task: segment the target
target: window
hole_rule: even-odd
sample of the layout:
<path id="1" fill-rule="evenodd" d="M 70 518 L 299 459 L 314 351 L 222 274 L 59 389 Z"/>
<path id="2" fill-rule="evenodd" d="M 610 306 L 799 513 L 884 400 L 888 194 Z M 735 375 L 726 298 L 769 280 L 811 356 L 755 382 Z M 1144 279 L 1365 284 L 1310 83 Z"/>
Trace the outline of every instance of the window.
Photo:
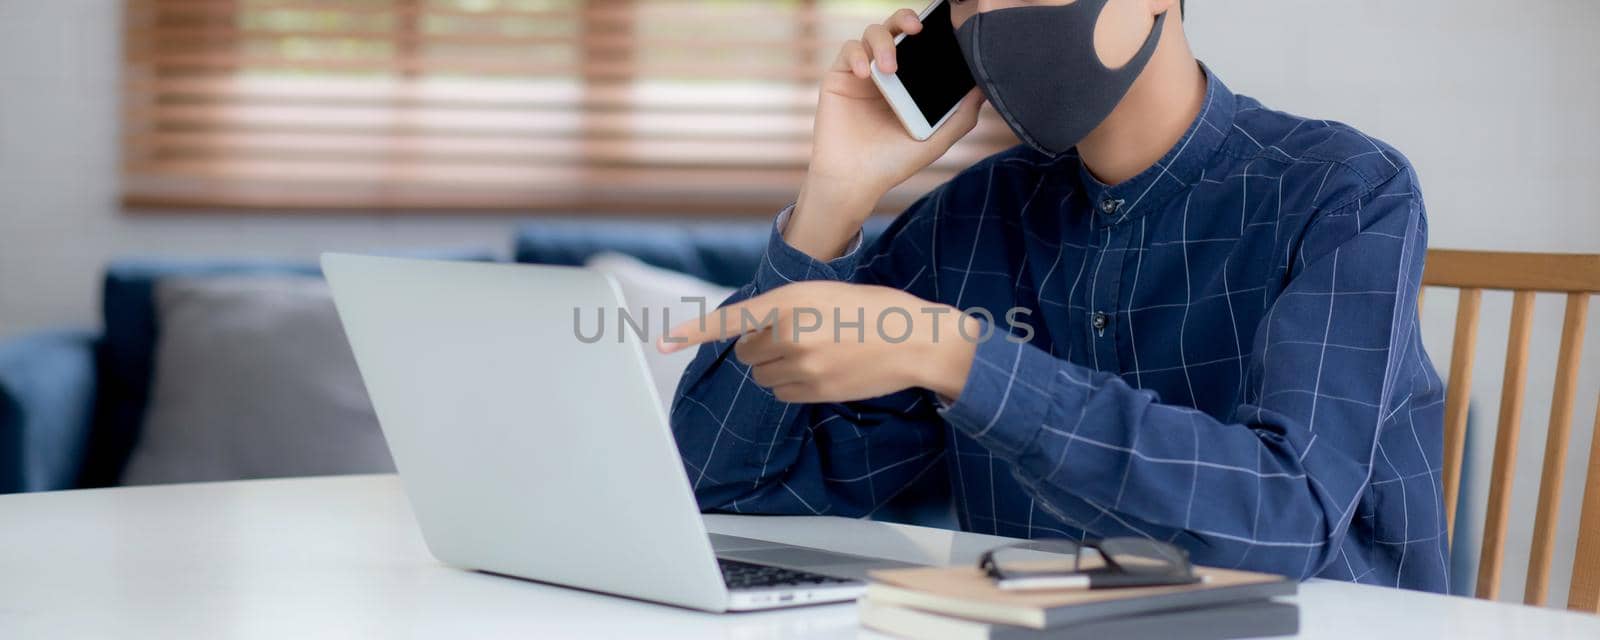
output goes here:
<path id="1" fill-rule="evenodd" d="M 174 0 L 129 0 L 126 12 L 123 200 L 131 208 L 345 210 L 768 213 L 792 200 L 805 170 L 817 78 L 842 41 L 857 36 L 864 24 L 882 19 L 904 0 Z M 978 130 L 940 162 L 885 199 L 884 210 L 895 210 L 976 160 L 1013 142 L 1002 122 L 987 116 Z"/>

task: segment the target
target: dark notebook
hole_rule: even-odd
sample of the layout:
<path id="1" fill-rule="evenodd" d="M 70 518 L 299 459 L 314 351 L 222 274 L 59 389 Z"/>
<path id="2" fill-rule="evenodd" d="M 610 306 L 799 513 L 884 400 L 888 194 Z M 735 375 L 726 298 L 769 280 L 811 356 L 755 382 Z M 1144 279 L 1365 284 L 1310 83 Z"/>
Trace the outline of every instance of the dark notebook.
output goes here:
<path id="1" fill-rule="evenodd" d="M 1098 619 L 1044 629 L 995 624 L 947 616 L 900 606 L 876 603 L 869 598 L 861 601 L 860 618 L 863 626 L 886 634 L 922 640 L 1151 640 L 1218 640 L 1295 635 L 1299 629 L 1299 612 L 1297 605 L 1266 600 L 1219 606 L 1170 610 L 1124 617 Z"/>
<path id="2" fill-rule="evenodd" d="M 1282 576 L 1242 571 L 1195 567 L 1203 582 L 1187 585 L 1093 590 L 1003 591 L 977 567 L 899 569 L 872 572 L 866 596 L 876 604 L 900 606 L 948 616 L 1036 629 L 1052 628 L 1103 618 L 1123 617 L 1166 610 L 1228 605 L 1294 595 L 1298 584 Z"/>

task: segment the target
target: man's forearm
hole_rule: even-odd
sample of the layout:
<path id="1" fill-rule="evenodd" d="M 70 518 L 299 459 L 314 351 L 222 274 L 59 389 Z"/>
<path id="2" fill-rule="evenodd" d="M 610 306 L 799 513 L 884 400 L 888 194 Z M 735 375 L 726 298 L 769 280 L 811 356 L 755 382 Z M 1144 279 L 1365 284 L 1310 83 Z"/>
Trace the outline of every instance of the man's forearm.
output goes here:
<path id="1" fill-rule="evenodd" d="M 837 183 L 818 183 L 808 179 L 802 187 L 794 209 L 783 232 L 784 241 L 814 259 L 825 262 L 841 257 L 851 240 L 871 214 L 881 196 L 876 190 Z"/>
<path id="2" fill-rule="evenodd" d="M 914 361 L 911 366 L 918 377 L 918 385 L 934 392 L 948 403 L 961 396 L 973 365 L 978 344 L 964 336 L 980 336 L 985 328 L 977 318 L 953 309 L 951 313 L 943 314 L 938 320 L 942 325 L 936 334 L 940 339 L 921 347 L 922 351 L 912 354 Z M 908 350 L 915 347 L 919 345 L 908 345 Z"/>
<path id="3" fill-rule="evenodd" d="M 944 412 L 946 420 L 1009 463 L 1034 497 L 1064 521 L 1105 536 L 1132 535 L 1169 536 L 1179 531 L 1204 542 L 1203 548 L 1190 548 L 1198 562 L 1233 563 L 1249 549 L 1252 567 L 1300 577 L 1313 573 L 1340 547 L 1345 506 L 1363 489 L 1367 474 L 1360 462 L 1374 433 L 1353 427 L 1341 430 L 1340 442 L 1325 441 L 1313 449 L 1307 427 L 1290 412 L 1301 404 L 1278 404 L 1238 411 L 1253 422 L 1224 422 L 1190 407 L 1160 403 L 1151 392 L 1135 388 L 1115 373 L 1097 371 L 1057 358 L 1031 345 L 992 340 L 980 346 L 966 387 L 956 403 Z"/>

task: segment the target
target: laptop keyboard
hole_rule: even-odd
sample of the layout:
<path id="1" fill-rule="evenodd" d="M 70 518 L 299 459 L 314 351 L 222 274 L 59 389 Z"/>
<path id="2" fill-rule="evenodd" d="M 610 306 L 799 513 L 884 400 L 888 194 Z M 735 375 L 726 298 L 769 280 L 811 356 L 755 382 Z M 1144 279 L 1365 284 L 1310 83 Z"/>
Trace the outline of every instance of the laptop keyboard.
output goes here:
<path id="1" fill-rule="evenodd" d="M 769 587 L 800 587 L 821 586 L 855 582 L 850 580 L 801 571 L 718 558 L 718 562 L 724 581 L 729 588 L 733 590 Z"/>

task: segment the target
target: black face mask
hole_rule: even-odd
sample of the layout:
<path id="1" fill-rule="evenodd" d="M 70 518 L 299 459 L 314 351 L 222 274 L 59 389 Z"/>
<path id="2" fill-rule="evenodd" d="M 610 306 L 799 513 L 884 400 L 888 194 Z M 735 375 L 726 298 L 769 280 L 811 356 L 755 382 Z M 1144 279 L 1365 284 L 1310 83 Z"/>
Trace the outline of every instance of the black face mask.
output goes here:
<path id="1" fill-rule="evenodd" d="M 1095 27 L 1108 0 L 1079 0 L 1069 5 L 1015 7 L 972 15 L 957 31 L 958 42 L 973 76 L 984 95 L 1024 143 L 1053 158 L 1073 148 L 1106 119 L 1125 96 L 1156 50 L 1167 13 L 1159 15 L 1141 50 L 1123 68 L 1111 70 L 1102 63 L 1094 47 Z"/>

